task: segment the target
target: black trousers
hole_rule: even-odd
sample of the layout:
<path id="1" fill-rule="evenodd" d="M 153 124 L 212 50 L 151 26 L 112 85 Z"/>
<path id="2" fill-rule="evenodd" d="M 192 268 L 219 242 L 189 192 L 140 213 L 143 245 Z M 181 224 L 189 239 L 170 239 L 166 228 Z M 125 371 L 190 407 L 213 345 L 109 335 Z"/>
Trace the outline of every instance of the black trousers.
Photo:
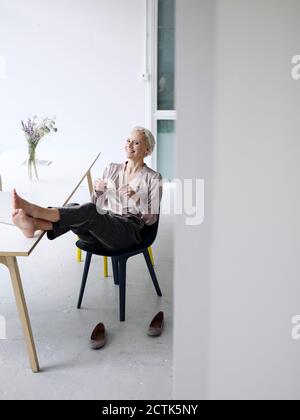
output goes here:
<path id="1" fill-rule="evenodd" d="M 87 203 L 80 205 L 75 203 L 71 203 L 63 207 L 56 207 L 60 215 L 60 221 L 53 223 L 53 230 L 47 232 L 48 239 L 52 240 L 70 231 L 74 232 L 80 239 L 88 243 L 93 244 L 98 241 L 107 249 L 116 251 L 126 249 L 141 243 L 141 231 L 143 224 L 133 218 L 121 216 L 109 211 L 101 213 L 98 212 L 95 204 L 91 203 Z"/>

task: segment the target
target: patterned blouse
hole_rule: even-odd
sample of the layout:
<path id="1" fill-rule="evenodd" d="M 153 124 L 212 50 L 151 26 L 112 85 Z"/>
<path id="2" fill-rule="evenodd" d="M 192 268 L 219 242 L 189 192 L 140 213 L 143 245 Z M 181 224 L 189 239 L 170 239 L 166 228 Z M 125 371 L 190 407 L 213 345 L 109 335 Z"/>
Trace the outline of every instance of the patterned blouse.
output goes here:
<path id="1" fill-rule="evenodd" d="M 96 204 L 98 212 L 109 211 L 125 217 L 133 217 L 138 223 L 150 225 L 157 222 L 162 194 L 162 177 L 160 173 L 153 170 L 145 164 L 127 184 L 136 192 L 132 197 L 126 197 L 122 194 L 120 194 L 119 189 L 126 184 L 126 178 L 125 173 L 126 167 L 128 160 L 124 163 L 110 163 L 104 171 L 102 178 L 105 184 L 104 192 L 94 191 L 91 198 L 93 203 Z"/>

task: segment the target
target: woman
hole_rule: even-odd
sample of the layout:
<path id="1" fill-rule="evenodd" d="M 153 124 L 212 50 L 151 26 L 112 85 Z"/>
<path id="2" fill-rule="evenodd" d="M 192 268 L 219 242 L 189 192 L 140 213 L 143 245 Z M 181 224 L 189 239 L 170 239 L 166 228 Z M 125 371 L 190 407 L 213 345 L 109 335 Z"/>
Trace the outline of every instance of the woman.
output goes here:
<path id="1" fill-rule="evenodd" d="M 37 230 L 47 231 L 48 239 L 54 239 L 71 230 L 82 240 L 92 244 L 98 241 L 109 250 L 122 250 L 137 245 L 141 242 L 141 230 L 144 224 L 151 225 L 157 221 L 162 193 L 162 178 L 160 174 L 147 166 L 144 162 L 145 157 L 152 153 L 155 145 L 154 137 L 150 131 L 142 127 L 135 127 L 126 141 L 125 148 L 127 159 L 124 164 L 111 163 L 104 171 L 102 179 L 97 179 L 94 184 L 94 192 L 91 198 L 93 202 L 82 204 L 72 204 L 62 207 L 53 207 L 44 208 L 23 199 L 13 189 L 13 211 L 12 218 L 15 225 L 19 227 L 25 236 L 31 238 Z M 157 323 L 153 323 L 154 319 L 150 325 L 153 333 Z M 160 314 L 158 323 L 161 327 L 163 322 Z M 103 325 L 100 335 L 104 335 Z"/>
<path id="2" fill-rule="evenodd" d="M 161 175 L 148 167 L 144 162 L 144 158 L 152 153 L 155 145 L 155 141 L 151 132 L 143 127 L 135 127 L 126 141 L 125 148 L 127 159 L 124 164 L 111 163 L 105 170 L 102 179 L 97 179 L 94 185 L 94 192 L 92 196 L 92 202 L 81 205 L 72 204 L 68 206 L 55 208 L 44 208 L 23 199 L 13 190 L 13 221 L 22 231 L 26 237 L 33 237 L 36 230 L 47 231 L 48 238 L 53 239 L 71 230 L 83 240 L 88 241 L 99 241 L 110 250 L 117 250 L 126 249 L 141 242 L 140 230 L 146 224 L 153 224 L 157 220 L 162 192 Z"/>

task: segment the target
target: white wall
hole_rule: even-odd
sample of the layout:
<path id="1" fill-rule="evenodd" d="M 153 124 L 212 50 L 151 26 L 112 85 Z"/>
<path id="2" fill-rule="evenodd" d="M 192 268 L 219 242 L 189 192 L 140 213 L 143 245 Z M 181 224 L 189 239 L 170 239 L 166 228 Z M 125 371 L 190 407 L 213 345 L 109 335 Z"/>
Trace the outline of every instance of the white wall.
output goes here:
<path id="1" fill-rule="evenodd" d="M 180 40 L 178 47 L 178 150 L 183 152 L 183 139 L 186 159 L 178 158 L 178 174 L 183 175 L 194 172 L 198 177 L 205 173 L 206 162 L 212 162 L 212 173 L 206 172 L 206 196 L 209 211 L 201 228 L 192 232 L 178 223 L 176 251 L 175 306 L 177 322 L 175 329 L 175 398 L 300 398 L 300 343 L 291 339 L 291 318 L 300 312 L 299 252 L 300 246 L 300 201 L 299 197 L 300 161 L 300 82 L 291 79 L 291 57 L 299 53 L 300 25 L 300 4 L 298 0 L 216 0 L 215 35 L 206 27 L 205 42 L 212 43 L 215 36 L 215 47 L 210 55 L 201 41 L 203 34 L 197 23 L 206 14 L 207 19 L 214 21 L 213 0 L 190 0 L 188 8 L 179 0 L 178 32 L 193 31 L 195 38 L 191 45 L 195 57 L 193 74 L 188 66 L 179 65 L 182 61 L 191 59 L 191 54 Z M 214 99 L 214 113 L 206 116 L 214 115 L 214 136 L 206 135 L 202 126 L 208 124 L 203 117 L 206 104 L 210 110 L 209 90 Z M 210 82 L 205 63 L 211 63 L 211 72 L 214 76 L 214 87 L 210 89 Z M 200 130 L 197 136 L 195 128 L 191 129 L 192 117 Z M 183 119 L 188 116 L 185 108 L 193 110 L 191 118 Z M 183 274 L 186 266 L 188 274 L 193 273 L 193 280 Z M 209 87 L 201 89 L 205 76 Z M 198 240 L 199 247 L 196 259 L 194 249 Z M 206 312 L 203 293 L 209 307 Z M 198 158 L 191 158 L 191 149 Z M 186 86 L 180 82 L 186 79 Z"/>
<path id="2" fill-rule="evenodd" d="M 39 148 L 78 147 L 95 147 L 103 152 L 103 166 L 109 161 L 119 161 L 124 159 L 123 148 L 123 141 L 131 127 L 136 124 L 145 125 L 147 120 L 146 109 L 146 83 L 140 80 L 140 75 L 144 70 L 144 1 L 137 0 L 0 0 L 0 56 L 5 58 L 7 70 L 5 79 L 0 79 L 0 151 L 10 147 L 23 148 L 25 143 L 24 136 L 20 129 L 20 120 L 33 115 L 49 116 L 56 115 L 59 132 L 46 138 Z"/>
<path id="3" fill-rule="evenodd" d="M 214 187 L 212 253 L 210 387 L 210 396 L 216 398 L 246 397 L 259 398 L 300 398 L 300 343 L 291 339 L 291 318 L 300 311 L 300 257 L 300 197 L 299 193 L 300 163 L 300 84 L 291 79 L 291 57 L 299 52 L 300 26 L 300 2 L 296 0 L 218 0 L 217 28 L 216 103 L 214 157 Z"/>

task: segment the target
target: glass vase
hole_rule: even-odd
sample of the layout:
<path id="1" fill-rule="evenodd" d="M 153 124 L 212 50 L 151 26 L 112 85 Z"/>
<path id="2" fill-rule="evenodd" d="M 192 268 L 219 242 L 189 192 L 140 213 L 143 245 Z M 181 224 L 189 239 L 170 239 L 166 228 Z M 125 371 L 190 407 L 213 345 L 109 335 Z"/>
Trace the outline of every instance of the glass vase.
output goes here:
<path id="1" fill-rule="evenodd" d="M 34 145 L 29 145 L 28 150 L 28 175 L 31 182 L 33 179 L 33 173 L 34 173 L 37 180 L 39 179 L 36 165 L 36 146 Z"/>

